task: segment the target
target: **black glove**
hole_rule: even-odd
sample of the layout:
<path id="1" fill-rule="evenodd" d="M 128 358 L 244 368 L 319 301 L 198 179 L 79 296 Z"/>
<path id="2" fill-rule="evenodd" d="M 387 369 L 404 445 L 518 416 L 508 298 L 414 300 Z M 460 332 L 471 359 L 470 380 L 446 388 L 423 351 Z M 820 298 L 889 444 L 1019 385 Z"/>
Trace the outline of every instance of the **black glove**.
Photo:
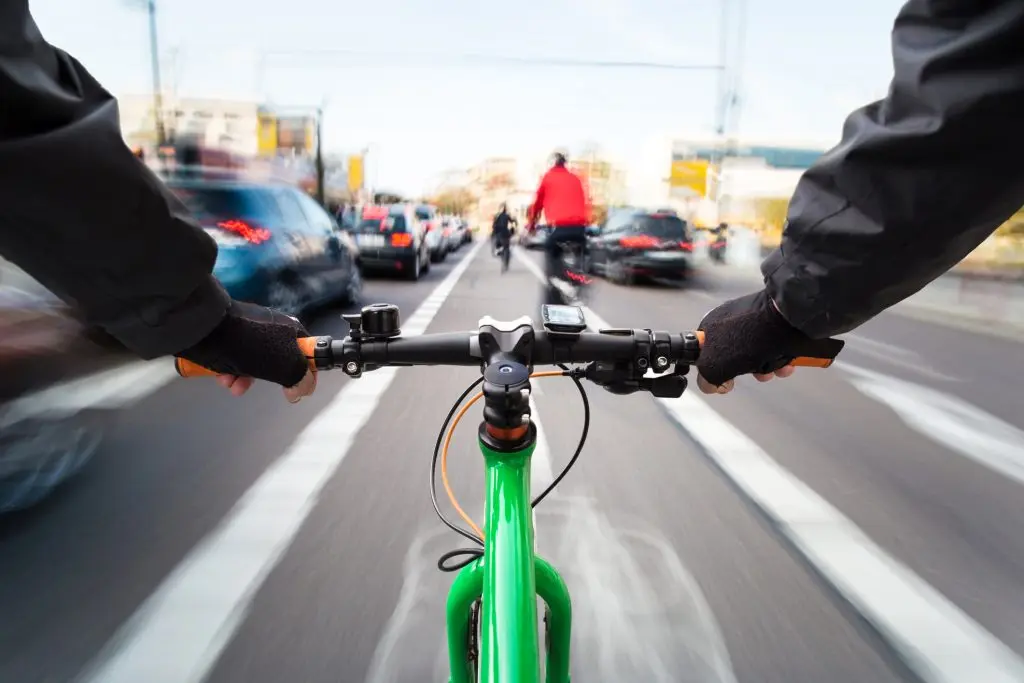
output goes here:
<path id="1" fill-rule="evenodd" d="M 210 334 L 192 347 L 176 355 L 220 373 L 251 377 L 291 387 L 299 383 L 309 369 L 308 361 L 296 342 L 297 338 L 310 336 L 300 322 L 291 317 L 263 306 L 233 301 L 225 317 Z"/>
<path id="2" fill-rule="evenodd" d="M 697 365 L 698 373 L 711 384 L 718 386 L 740 375 L 755 373 L 770 373 L 788 364 L 795 358 L 804 356 L 817 358 L 834 359 L 846 342 L 833 339 L 814 340 L 789 324 L 776 308 L 764 290 L 756 293 L 728 301 L 706 314 L 698 329 L 704 331 L 705 337 Z"/>

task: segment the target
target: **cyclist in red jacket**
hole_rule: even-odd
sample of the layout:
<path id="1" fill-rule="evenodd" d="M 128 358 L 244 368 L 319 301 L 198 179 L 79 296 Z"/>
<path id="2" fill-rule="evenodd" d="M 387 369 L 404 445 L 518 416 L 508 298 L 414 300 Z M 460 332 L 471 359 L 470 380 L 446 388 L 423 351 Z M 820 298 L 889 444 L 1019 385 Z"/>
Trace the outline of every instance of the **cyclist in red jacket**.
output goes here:
<path id="1" fill-rule="evenodd" d="M 577 247 L 582 250 L 586 248 L 586 227 L 590 221 L 590 205 L 581 179 L 568 169 L 566 156 L 559 152 L 554 155 L 554 165 L 544 175 L 538 188 L 535 199 L 528 211 L 528 230 L 532 232 L 542 211 L 551 232 L 545 244 L 545 258 L 547 283 L 545 304 L 558 304 L 567 303 L 554 282 L 564 277 L 561 256 L 564 248 Z"/>

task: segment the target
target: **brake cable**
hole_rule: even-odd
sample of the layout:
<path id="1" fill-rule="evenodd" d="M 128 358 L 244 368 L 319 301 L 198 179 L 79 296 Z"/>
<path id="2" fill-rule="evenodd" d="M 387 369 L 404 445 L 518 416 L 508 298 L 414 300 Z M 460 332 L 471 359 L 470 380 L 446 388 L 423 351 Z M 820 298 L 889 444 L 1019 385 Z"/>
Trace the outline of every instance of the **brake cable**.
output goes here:
<path id="1" fill-rule="evenodd" d="M 479 391 L 464 405 L 460 406 L 469 394 L 484 381 L 482 377 L 472 383 L 457 400 L 443 423 L 436 442 L 431 464 L 431 499 L 435 512 L 445 525 L 479 546 L 484 545 L 484 533 L 462 509 L 449 483 L 447 472 L 447 456 L 451 440 L 458 424 L 470 407 L 484 395 Z M 590 416 L 589 400 L 579 378 L 583 376 L 583 369 L 571 369 L 563 364 L 557 364 L 561 371 L 544 371 L 532 373 L 530 378 L 566 376 L 573 380 L 580 393 L 584 409 L 584 425 L 577 448 L 565 467 L 546 489 L 532 501 L 531 508 L 535 508 L 561 481 L 576 462 L 585 444 L 589 430 Z M 438 569 L 445 572 L 457 571 L 483 555 L 482 547 L 456 549 L 445 553 L 438 559 Z M 459 516 L 471 528 L 472 532 L 457 526 L 442 513 L 437 502 L 436 489 L 436 468 L 440 450 L 442 481 L 449 499 Z M 453 563 L 449 561 L 456 557 L 465 558 Z"/>

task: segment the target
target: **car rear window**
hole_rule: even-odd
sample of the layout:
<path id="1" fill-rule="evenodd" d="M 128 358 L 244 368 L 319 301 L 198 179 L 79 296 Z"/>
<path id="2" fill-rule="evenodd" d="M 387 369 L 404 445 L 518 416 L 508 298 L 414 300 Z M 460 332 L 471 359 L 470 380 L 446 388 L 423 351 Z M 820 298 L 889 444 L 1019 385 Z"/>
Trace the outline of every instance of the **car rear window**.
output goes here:
<path id="1" fill-rule="evenodd" d="M 415 211 L 416 217 L 420 220 L 432 220 L 432 213 L 430 209 L 426 208 L 417 208 Z"/>
<path id="2" fill-rule="evenodd" d="M 273 201 L 258 190 L 253 188 L 172 187 L 171 191 L 180 199 L 199 220 L 243 219 L 258 222 L 266 222 L 280 219 L 277 208 Z"/>
<path id="3" fill-rule="evenodd" d="M 664 238 L 692 239 L 687 223 L 677 217 L 665 215 L 645 215 L 636 219 L 639 233 Z"/>
<path id="4" fill-rule="evenodd" d="M 392 214 L 381 218 L 363 218 L 357 226 L 356 232 L 363 233 L 376 233 L 383 232 L 387 233 L 396 232 L 400 233 L 407 232 L 407 226 L 405 216 Z"/>

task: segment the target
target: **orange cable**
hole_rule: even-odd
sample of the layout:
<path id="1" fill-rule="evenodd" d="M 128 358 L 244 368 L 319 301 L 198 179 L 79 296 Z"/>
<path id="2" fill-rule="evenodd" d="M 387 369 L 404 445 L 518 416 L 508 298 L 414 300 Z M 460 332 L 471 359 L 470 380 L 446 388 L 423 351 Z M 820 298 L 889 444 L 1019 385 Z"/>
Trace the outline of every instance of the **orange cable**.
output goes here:
<path id="1" fill-rule="evenodd" d="M 458 502 L 449 482 L 447 472 L 447 458 L 450 443 L 458 424 L 470 407 L 483 397 L 483 392 L 478 392 L 459 410 L 450 426 L 443 444 L 441 459 L 441 467 L 442 481 L 447 495 L 453 507 L 461 518 L 480 538 L 484 538 L 483 532 L 464 511 Z M 562 370 L 556 371 L 546 371 L 536 372 L 530 375 L 531 378 L 543 377 L 566 376 Z"/>

